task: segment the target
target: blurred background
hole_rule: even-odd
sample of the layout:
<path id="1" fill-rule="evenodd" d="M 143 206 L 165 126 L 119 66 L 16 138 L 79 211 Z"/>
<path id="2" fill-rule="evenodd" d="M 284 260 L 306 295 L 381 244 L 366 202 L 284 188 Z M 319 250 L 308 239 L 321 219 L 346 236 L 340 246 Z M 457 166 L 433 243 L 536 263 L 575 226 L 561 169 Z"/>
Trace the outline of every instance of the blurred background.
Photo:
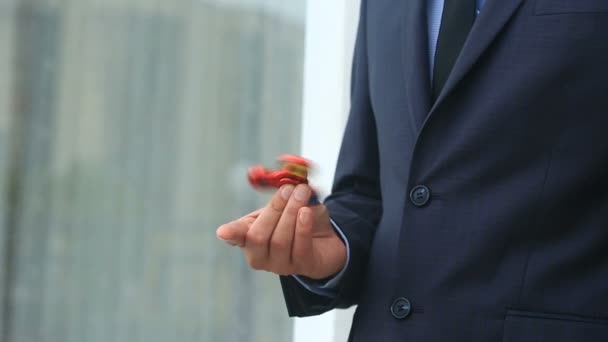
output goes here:
<path id="1" fill-rule="evenodd" d="M 287 316 L 276 276 L 251 272 L 238 252 L 215 240 L 216 226 L 261 206 L 267 197 L 250 190 L 245 177 L 247 166 L 256 163 L 272 164 L 277 154 L 300 151 L 306 11 L 305 0 L 0 0 L 0 299 L 0 342 L 271 341 L 291 341 L 294 324 Z"/>

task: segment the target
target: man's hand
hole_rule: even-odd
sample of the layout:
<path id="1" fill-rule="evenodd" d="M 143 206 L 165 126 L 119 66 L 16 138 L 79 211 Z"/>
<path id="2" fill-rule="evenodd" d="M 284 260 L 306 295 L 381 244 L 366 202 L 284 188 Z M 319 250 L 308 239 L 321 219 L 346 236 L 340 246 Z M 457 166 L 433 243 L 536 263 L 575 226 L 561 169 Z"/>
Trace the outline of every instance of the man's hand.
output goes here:
<path id="1" fill-rule="evenodd" d="M 220 226 L 217 230 L 217 237 L 232 245 L 241 247 L 249 264 L 253 269 L 269 271 L 281 275 L 301 275 L 314 279 L 322 279 L 337 274 L 344 266 L 346 262 L 346 248 L 343 242 L 332 227 L 326 207 L 321 204 L 310 207 L 306 206 L 313 192 L 308 185 L 301 184 L 296 187 L 289 185 L 282 186 L 274 195 L 267 206 L 235 221 Z"/>

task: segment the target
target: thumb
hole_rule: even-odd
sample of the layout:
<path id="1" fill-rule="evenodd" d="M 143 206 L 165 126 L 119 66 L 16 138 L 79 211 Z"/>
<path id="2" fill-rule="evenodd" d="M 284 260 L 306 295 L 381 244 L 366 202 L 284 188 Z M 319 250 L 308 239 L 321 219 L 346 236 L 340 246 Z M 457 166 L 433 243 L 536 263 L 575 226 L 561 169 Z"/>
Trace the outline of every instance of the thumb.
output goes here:
<path id="1" fill-rule="evenodd" d="M 245 246 L 246 236 L 249 229 L 249 224 L 247 224 L 246 220 L 238 220 L 223 225 L 218 228 L 216 232 L 216 236 L 221 240 L 231 245 L 241 247 Z"/>

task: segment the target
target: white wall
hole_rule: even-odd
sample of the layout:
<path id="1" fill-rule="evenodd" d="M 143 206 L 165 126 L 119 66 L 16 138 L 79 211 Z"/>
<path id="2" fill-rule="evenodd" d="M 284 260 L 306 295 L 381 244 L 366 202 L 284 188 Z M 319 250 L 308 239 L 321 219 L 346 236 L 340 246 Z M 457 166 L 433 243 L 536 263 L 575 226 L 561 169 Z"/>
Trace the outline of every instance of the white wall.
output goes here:
<path id="1" fill-rule="evenodd" d="M 314 161 L 317 167 L 311 178 L 312 183 L 326 195 L 330 190 L 338 152 L 346 119 L 350 105 L 350 71 L 359 10 L 360 0 L 308 0 L 307 6 L 306 27 L 307 33 L 304 77 L 302 155 Z M 295 320 L 294 342 L 341 342 L 347 340 L 353 309 L 349 310 L 336 310 L 317 317 Z"/>

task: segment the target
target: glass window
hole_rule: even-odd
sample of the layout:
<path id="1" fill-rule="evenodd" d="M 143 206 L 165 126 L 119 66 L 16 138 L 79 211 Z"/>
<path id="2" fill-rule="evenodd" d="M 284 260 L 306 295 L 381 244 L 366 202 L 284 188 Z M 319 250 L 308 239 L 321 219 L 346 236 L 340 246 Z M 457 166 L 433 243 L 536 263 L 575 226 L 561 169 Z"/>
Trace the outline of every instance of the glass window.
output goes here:
<path id="1" fill-rule="evenodd" d="M 250 271 L 239 251 L 216 240 L 215 227 L 263 205 L 269 196 L 255 193 L 246 182 L 246 168 L 256 162 L 273 165 L 276 155 L 299 152 L 305 14 L 305 1 L 295 0 L 62 0 L 58 1 L 4 0 L 0 6 L 0 133 L 0 288 L 3 300 L 0 310 L 1 341 L 89 342 L 124 341 L 290 341 L 292 331 L 276 276 Z"/>

